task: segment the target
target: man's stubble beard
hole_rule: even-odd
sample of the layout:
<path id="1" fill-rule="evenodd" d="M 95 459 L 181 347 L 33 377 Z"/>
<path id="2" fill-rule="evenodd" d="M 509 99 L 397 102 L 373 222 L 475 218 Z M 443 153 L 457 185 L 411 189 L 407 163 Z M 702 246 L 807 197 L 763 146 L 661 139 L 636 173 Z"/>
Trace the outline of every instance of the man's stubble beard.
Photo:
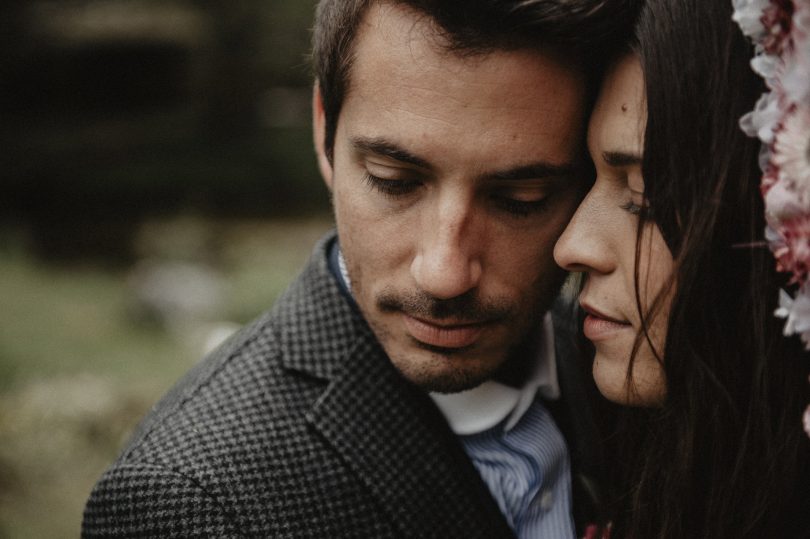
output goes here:
<path id="1" fill-rule="evenodd" d="M 446 349 L 431 346 L 409 337 L 415 354 L 419 354 L 424 361 L 409 361 L 402 351 L 391 350 L 389 343 L 395 340 L 390 331 L 374 317 L 369 315 L 361 301 L 357 303 L 366 321 L 394 367 L 406 379 L 426 392 L 455 393 L 471 389 L 495 377 L 503 368 L 512 368 L 512 363 L 529 361 L 526 345 L 533 329 L 539 331 L 542 319 L 558 293 L 564 279 L 564 272 L 560 271 L 558 275 L 549 276 L 552 280 L 539 278 L 537 300 L 524 313 L 518 306 L 512 306 L 506 301 L 481 302 L 471 297 L 446 300 L 426 300 L 424 295 L 419 294 L 404 295 L 386 291 L 371 299 L 373 309 L 380 313 L 396 311 L 399 306 L 440 319 L 455 316 L 465 320 L 470 318 L 470 314 L 456 312 L 460 309 L 469 310 L 473 317 L 500 316 L 502 324 L 518 324 L 521 320 L 526 325 L 521 332 L 515 335 L 514 341 L 504 345 L 505 350 L 498 361 L 477 360 L 477 365 L 470 364 L 476 359 L 465 360 L 457 357 L 471 353 L 474 346 L 455 349 Z M 347 270 L 351 283 L 352 293 L 356 300 L 363 297 L 363 286 L 362 271 L 346 260 Z M 430 368 L 434 362 L 443 362 L 438 368 Z M 430 360 L 424 359 L 429 354 Z"/>

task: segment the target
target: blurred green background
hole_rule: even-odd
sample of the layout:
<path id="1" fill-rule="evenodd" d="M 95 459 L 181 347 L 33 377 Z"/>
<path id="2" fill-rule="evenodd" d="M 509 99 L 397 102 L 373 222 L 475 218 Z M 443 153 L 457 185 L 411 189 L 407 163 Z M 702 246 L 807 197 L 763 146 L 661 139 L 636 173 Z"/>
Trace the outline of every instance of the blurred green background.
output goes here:
<path id="1" fill-rule="evenodd" d="M 100 0 L 10 1 L 0 5 L 0 135 L 2 163 L 0 229 L 0 502 L 0 537 L 78 537 L 82 506 L 96 478 L 113 459 L 137 421 L 170 385 L 209 349 L 236 328 L 269 307 L 305 262 L 317 238 L 332 225 L 327 191 L 318 176 L 311 146 L 309 32 L 315 0 Z"/>

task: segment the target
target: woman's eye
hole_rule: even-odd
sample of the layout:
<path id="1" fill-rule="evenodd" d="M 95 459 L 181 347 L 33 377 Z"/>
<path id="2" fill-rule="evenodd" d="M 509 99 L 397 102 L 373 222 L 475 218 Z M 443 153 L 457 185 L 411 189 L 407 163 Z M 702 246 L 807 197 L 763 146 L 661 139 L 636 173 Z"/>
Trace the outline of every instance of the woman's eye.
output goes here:
<path id="1" fill-rule="evenodd" d="M 364 181 L 373 189 L 385 195 L 392 197 L 396 197 L 406 195 L 411 193 L 419 186 L 419 182 L 412 180 L 390 179 L 386 179 L 378 177 L 366 172 L 364 176 Z"/>
<path id="2" fill-rule="evenodd" d="M 647 199 L 644 195 L 643 187 L 634 187 L 628 184 L 629 194 L 629 200 L 620 206 L 623 209 L 633 215 L 639 215 L 643 214 L 645 217 L 649 217 L 649 204 Z"/>
<path id="3" fill-rule="evenodd" d="M 621 205 L 620 208 L 628 212 L 633 215 L 643 215 L 645 219 L 651 220 L 653 219 L 650 207 L 646 200 L 643 203 L 639 204 L 630 199 L 629 201 Z"/>
<path id="4" fill-rule="evenodd" d="M 644 208 L 643 206 L 635 203 L 631 199 L 625 203 L 620 206 L 621 209 L 625 210 L 633 215 L 637 215 L 641 214 L 641 213 Z"/>

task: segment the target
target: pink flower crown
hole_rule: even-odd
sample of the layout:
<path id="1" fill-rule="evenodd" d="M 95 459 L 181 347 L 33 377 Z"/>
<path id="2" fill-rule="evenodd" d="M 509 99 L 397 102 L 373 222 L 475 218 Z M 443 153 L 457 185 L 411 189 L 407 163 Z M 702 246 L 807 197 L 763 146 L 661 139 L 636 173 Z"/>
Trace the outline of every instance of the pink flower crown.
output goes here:
<path id="1" fill-rule="evenodd" d="M 755 55 L 751 63 L 753 70 L 765 80 L 768 91 L 758 101 L 753 111 L 743 116 L 740 122 L 743 131 L 750 136 L 759 138 L 763 144 L 760 163 L 763 173 L 761 188 L 764 199 L 767 226 L 765 235 L 779 270 L 791 274 L 792 294 L 782 289 L 776 316 L 786 319 L 784 330 L 786 337 L 797 333 L 810 351 L 810 0 L 733 0 L 734 10 L 733 18 L 755 45 Z M 804 428 L 810 437 L 810 405 L 804 413 Z"/>

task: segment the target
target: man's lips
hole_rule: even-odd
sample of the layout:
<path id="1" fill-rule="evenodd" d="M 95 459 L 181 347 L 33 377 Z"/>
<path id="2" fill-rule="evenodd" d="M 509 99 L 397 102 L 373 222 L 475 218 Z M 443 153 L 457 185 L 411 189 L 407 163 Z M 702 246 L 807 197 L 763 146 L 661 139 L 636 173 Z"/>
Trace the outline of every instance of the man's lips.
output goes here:
<path id="1" fill-rule="evenodd" d="M 403 313 L 402 316 L 408 333 L 416 340 L 429 345 L 442 348 L 461 348 L 472 345 L 479 337 L 485 328 L 487 323 L 461 323 L 457 324 L 437 323 L 416 318 Z"/>
<path id="2" fill-rule="evenodd" d="M 605 339 L 615 332 L 633 328 L 629 322 L 605 314 L 584 302 L 581 302 L 581 306 L 587 314 L 584 321 L 583 327 L 583 331 L 585 335 L 589 340 L 594 341 Z"/>

